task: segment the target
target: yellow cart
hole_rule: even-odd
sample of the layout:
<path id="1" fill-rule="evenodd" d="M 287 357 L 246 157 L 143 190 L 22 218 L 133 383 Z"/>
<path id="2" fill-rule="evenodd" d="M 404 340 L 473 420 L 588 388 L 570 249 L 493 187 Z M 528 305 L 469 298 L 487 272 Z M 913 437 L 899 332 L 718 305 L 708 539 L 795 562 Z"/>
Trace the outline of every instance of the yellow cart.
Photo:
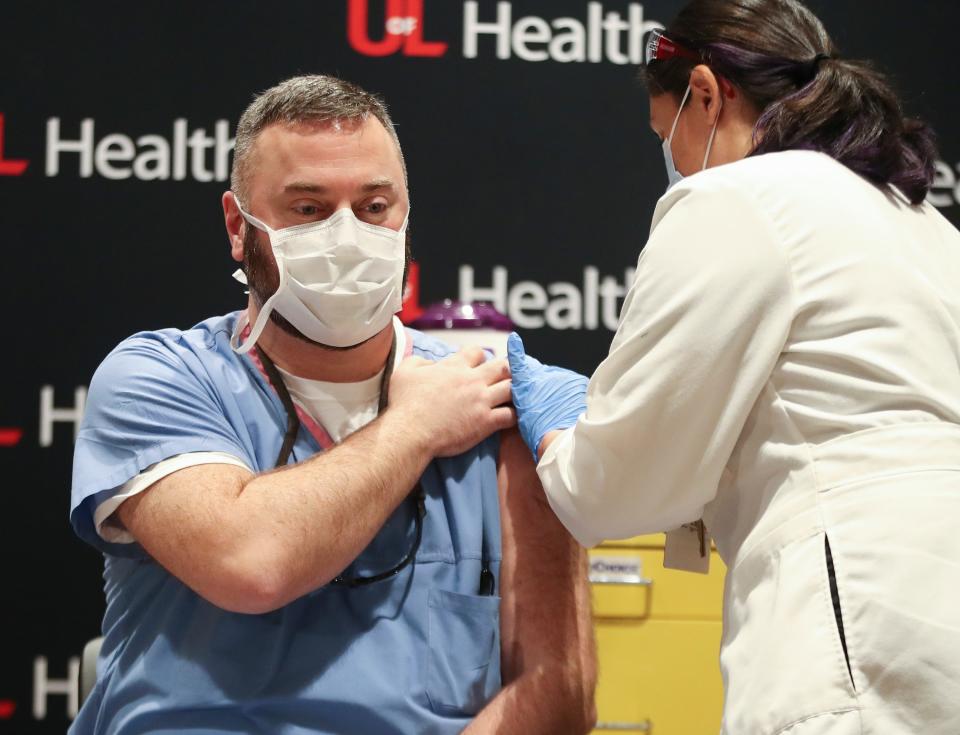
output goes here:
<path id="1" fill-rule="evenodd" d="M 722 621 L 723 564 L 713 549 L 709 576 L 663 568 L 663 533 L 621 541 L 608 542 L 590 551 L 593 604 L 600 670 L 597 698 L 598 716 L 597 735 L 614 732 L 636 735 L 717 735 L 720 729 L 723 693 L 718 661 Z"/>

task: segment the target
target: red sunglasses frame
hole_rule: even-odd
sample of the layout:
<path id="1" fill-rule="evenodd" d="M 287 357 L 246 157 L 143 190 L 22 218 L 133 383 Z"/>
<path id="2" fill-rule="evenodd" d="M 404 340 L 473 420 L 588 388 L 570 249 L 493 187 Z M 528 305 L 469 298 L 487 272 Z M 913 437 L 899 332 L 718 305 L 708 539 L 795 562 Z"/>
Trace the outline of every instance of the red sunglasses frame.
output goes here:
<path id="1" fill-rule="evenodd" d="M 666 37 L 661 30 L 655 30 L 651 32 L 646 46 L 645 63 L 648 65 L 656 61 L 663 61 L 675 58 L 685 58 L 696 61 L 703 61 L 700 54 Z"/>

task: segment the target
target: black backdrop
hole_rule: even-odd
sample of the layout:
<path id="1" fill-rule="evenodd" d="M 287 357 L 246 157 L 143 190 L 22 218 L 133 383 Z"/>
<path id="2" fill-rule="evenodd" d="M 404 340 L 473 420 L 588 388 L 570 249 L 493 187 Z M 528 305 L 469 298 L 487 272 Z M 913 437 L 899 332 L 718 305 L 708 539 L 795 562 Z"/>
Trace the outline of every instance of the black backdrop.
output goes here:
<path id="1" fill-rule="evenodd" d="M 189 325 L 243 305 L 242 288 L 234 282 L 219 204 L 235 121 L 254 93 L 296 73 L 339 74 L 385 96 L 397 121 L 410 168 L 413 231 L 424 302 L 450 296 L 493 298 L 522 325 L 529 349 L 543 358 L 587 372 L 605 355 L 622 285 L 644 242 L 654 204 L 666 185 L 660 146 L 647 127 L 647 105 L 631 63 L 640 33 L 680 8 L 676 0 L 586 2 L 582 0 L 351 0 L 298 2 L 46 3 L 7 0 L 0 8 L 0 217 L 4 359 L 0 361 L 0 463 L 2 470 L 2 626 L 0 632 L 0 733 L 62 733 L 75 705 L 66 694 L 83 642 L 97 634 L 103 606 L 99 556 L 73 537 L 67 521 L 73 430 L 84 387 L 101 358 L 122 338 L 140 329 Z M 960 7 L 952 0 L 892 3 L 818 0 L 812 2 L 848 57 L 872 57 L 896 79 L 909 110 L 930 120 L 941 135 L 942 161 L 933 202 L 958 223 L 960 141 L 954 131 L 955 30 L 960 24 Z M 349 6 L 359 14 L 369 5 L 368 28 L 348 29 Z M 616 29 L 615 12 L 634 29 L 605 30 L 590 18 L 602 15 Z M 383 37 L 388 11 L 392 30 L 406 35 Z M 477 35 L 469 28 L 473 17 L 485 25 Z M 583 49 L 576 46 L 577 25 L 583 26 Z"/>

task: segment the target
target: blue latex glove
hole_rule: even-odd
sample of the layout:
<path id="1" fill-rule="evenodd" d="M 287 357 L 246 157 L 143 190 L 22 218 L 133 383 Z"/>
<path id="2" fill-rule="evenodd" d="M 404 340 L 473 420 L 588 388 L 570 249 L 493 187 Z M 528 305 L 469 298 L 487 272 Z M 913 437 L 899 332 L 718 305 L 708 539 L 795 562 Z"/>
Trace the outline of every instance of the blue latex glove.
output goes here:
<path id="1" fill-rule="evenodd" d="M 533 453 L 534 461 L 538 462 L 538 450 L 547 433 L 572 427 L 586 410 L 586 395 L 588 378 L 570 370 L 543 364 L 526 354 L 521 338 L 514 332 L 508 338 L 507 350 L 512 379 L 512 399 L 518 415 L 519 429 L 523 439 Z"/>

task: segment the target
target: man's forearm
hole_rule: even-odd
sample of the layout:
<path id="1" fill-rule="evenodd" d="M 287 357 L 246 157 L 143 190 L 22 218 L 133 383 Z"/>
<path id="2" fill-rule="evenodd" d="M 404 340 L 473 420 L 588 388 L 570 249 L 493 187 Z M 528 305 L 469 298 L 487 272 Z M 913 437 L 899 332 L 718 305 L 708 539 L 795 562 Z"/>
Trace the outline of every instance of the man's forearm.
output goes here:
<path id="1" fill-rule="evenodd" d="M 482 350 L 472 347 L 436 364 L 414 357 L 395 369 L 390 386 L 390 407 L 381 417 L 336 448 L 302 464 L 299 468 L 270 473 L 247 482 L 237 499 L 248 516 L 265 518 L 257 536 L 262 544 L 253 544 L 249 563 L 257 564 L 263 547 L 268 550 L 269 568 L 280 576 L 276 598 L 281 605 L 328 582 L 358 556 L 419 479 L 432 457 L 460 454 L 495 432 L 516 422 L 511 408 L 504 406 L 510 395 L 509 373 L 505 361 L 486 361 Z M 277 500 L 284 502 L 283 513 L 277 513 Z"/>
<path id="2" fill-rule="evenodd" d="M 414 486 L 433 457 L 457 455 L 515 420 L 511 409 L 500 405 L 510 397 L 505 363 L 484 363 L 482 350 L 465 351 L 437 364 L 413 358 L 397 368 L 391 382 L 390 407 L 381 417 L 331 450 L 298 465 L 256 475 L 232 465 L 204 465 L 188 467 L 168 475 L 143 492 L 125 500 L 115 512 L 124 526 L 157 562 L 211 603 L 235 612 L 258 613 L 273 610 L 329 582 L 359 555 Z"/>
<path id="3" fill-rule="evenodd" d="M 235 511 L 257 523 L 247 525 L 256 531 L 247 539 L 248 563 L 259 568 L 282 571 L 282 578 L 277 580 L 276 601 L 278 607 L 327 583 L 351 563 L 370 542 L 391 514 L 415 486 L 432 457 L 429 444 L 403 424 L 403 418 L 388 412 L 335 448 L 298 465 L 256 476 L 246 483 L 237 497 Z"/>
<path id="4" fill-rule="evenodd" d="M 274 610 L 330 581 L 357 557 L 418 480 L 431 458 L 432 449 L 422 436 L 409 428 L 405 415 L 388 412 L 337 447 L 300 464 L 254 476 L 232 465 L 202 465 L 183 469 L 158 481 L 144 492 L 127 499 L 117 510 L 118 517 L 135 538 L 160 564 L 211 603 L 235 612 L 260 613 Z"/>

